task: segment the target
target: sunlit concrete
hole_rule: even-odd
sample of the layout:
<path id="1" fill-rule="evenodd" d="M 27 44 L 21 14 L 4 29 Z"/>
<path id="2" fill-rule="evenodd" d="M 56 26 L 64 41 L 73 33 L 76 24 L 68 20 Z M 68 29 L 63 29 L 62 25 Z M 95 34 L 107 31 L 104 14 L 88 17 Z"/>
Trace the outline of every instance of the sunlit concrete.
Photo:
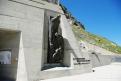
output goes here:
<path id="1" fill-rule="evenodd" d="M 43 80 L 41 81 L 121 81 L 121 62 L 117 63 L 119 62 L 115 63 L 113 63 L 109 65 L 98 67 L 93 69 L 94 71 L 94 72 L 81 75 L 77 75 L 68 77 L 58 78 L 53 79 Z"/>

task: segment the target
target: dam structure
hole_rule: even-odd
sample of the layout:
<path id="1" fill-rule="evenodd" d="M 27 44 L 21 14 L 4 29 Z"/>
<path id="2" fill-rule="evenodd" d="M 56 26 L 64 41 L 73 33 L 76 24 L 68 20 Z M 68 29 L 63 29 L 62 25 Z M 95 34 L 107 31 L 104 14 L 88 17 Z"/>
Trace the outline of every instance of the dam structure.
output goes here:
<path id="1" fill-rule="evenodd" d="M 84 54 L 80 49 L 79 45 L 73 33 L 70 25 L 62 9 L 59 5 L 60 4 L 59 0 L 0 0 L 0 81 L 38 81 L 46 79 L 59 77 L 73 75 L 82 73 L 91 72 L 91 66 L 89 56 L 88 54 L 84 55 Z M 55 68 L 60 68 L 58 69 Z"/>

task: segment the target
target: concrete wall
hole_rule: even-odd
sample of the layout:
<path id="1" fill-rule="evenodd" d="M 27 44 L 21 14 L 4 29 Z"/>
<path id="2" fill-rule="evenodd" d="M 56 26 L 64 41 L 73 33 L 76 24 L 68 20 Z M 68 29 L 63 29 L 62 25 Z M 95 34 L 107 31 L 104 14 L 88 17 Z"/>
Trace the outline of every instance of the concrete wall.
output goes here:
<path id="1" fill-rule="evenodd" d="M 62 34 L 64 38 L 65 46 L 65 63 L 70 66 L 73 66 L 74 61 L 73 63 L 73 58 L 83 58 L 83 55 L 79 48 L 79 46 L 76 39 L 75 38 L 75 37 L 72 31 L 71 27 L 69 23 L 64 15 L 62 15 L 61 18 L 61 24 L 62 30 Z"/>
<path id="2" fill-rule="evenodd" d="M 88 54 L 89 54 L 89 59 L 91 60 L 91 64 L 93 68 L 96 67 L 107 65 L 108 65 L 114 62 L 121 62 L 120 58 L 121 60 L 121 55 L 119 54 L 114 53 L 110 51 L 104 49 L 100 47 L 90 44 L 86 42 L 81 42 L 84 46 L 86 48 L 81 48 L 82 50 L 85 49 L 84 51 Z"/>
<path id="3" fill-rule="evenodd" d="M 27 4 L 20 3 L 9 0 L 0 0 L 0 28 L 11 30 L 18 30 L 22 31 L 23 45 L 25 57 L 26 64 L 28 77 L 29 78 L 28 81 L 32 81 L 37 79 L 38 76 L 39 78 L 38 72 L 40 72 L 41 68 L 41 62 L 42 48 L 43 40 L 42 42 L 43 36 L 43 31 L 44 15 L 44 10 L 37 7 L 27 5 Z M 25 0 L 21 0 L 21 1 L 25 2 Z M 35 3 L 31 3 L 33 2 L 30 3 L 35 5 Z"/>
<path id="4" fill-rule="evenodd" d="M 46 63 L 46 61 L 42 59 L 47 57 L 46 56 L 42 54 L 46 54 L 46 46 L 44 42 L 47 41 L 45 35 L 46 37 L 46 26 L 43 24 L 45 24 L 44 19 L 46 19 L 45 16 L 45 12 L 48 11 L 52 11 L 52 13 L 48 13 L 54 15 L 53 12 L 57 14 L 57 13 L 62 15 L 62 21 L 64 22 L 61 23 L 63 36 L 65 40 L 65 50 L 66 48 L 65 55 L 65 64 L 71 66 L 73 66 L 73 63 L 76 61 L 73 61 L 73 57 L 76 58 L 81 58 L 83 57 L 79 50 L 77 42 L 73 34 L 70 26 L 64 15 L 61 14 L 64 14 L 63 13 L 60 7 L 57 5 L 52 4 L 45 1 L 39 0 L 0 0 L 0 29 L 10 30 L 21 31 L 22 37 L 22 49 L 25 51 L 21 51 L 21 49 L 19 49 L 19 54 L 23 54 L 18 56 L 24 57 L 25 55 L 25 63 L 25 67 L 27 71 L 27 75 L 28 81 L 36 81 L 40 79 L 44 76 L 45 78 L 46 74 L 51 75 L 52 72 L 48 73 L 49 72 L 45 72 L 45 76 L 44 74 L 43 76 L 44 72 L 42 71 L 41 70 L 43 63 Z M 78 73 L 89 72 L 90 70 L 90 65 L 88 64 L 86 65 L 75 65 L 73 70 L 68 70 L 68 71 L 65 75 L 70 75 Z M 59 72 L 58 71 L 58 75 L 53 75 L 53 77 L 59 77 L 61 72 Z M 20 76 L 18 76 L 19 74 L 17 75 L 17 81 L 19 81 L 18 78 L 22 77 Z M 12 43 L 5 43 L 8 44 L 14 44 Z M 65 70 L 61 73 L 66 72 L 66 70 Z M 18 67 L 20 68 L 20 62 Z M 76 70 L 75 72 L 75 68 L 77 68 Z M 52 73 L 56 73 L 56 70 L 55 72 Z M 20 73 L 20 71 L 17 72 Z M 22 62 L 24 61 L 19 61 Z M 3 46 L 5 46 L 4 44 Z M 64 76 L 64 74 L 62 75 Z M 38 1 L 40 2 L 37 2 Z"/>
<path id="5" fill-rule="evenodd" d="M 25 58 L 23 45 L 22 34 L 21 34 L 20 38 L 20 42 L 19 49 L 18 62 L 17 73 L 16 77 L 17 75 L 16 79 L 17 77 L 16 81 L 28 81 L 27 72 L 26 63 Z"/>
<path id="6" fill-rule="evenodd" d="M 94 54 L 90 53 L 90 56 L 91 64 L 93 68 L 96 67 L 107 65 L 108 65 L 115 62 L 121 62 L 121 55 L 104 55 L 97 53 Z"/>
<path id="7" fill-rule="evenodd" d="M 117 54 L 102 48 L 101 47 L 90 44 L 88 42 L 82 41 L 80 43 L 79 41 L 81 51 L 83 52 L 83 57 L 87 58 L 85 59 L 90 59 L 90 61 L 92 68 L 101 66 L 108 65 L 115 62 L 121 62 L 121 55 L 119 54 Z"/>

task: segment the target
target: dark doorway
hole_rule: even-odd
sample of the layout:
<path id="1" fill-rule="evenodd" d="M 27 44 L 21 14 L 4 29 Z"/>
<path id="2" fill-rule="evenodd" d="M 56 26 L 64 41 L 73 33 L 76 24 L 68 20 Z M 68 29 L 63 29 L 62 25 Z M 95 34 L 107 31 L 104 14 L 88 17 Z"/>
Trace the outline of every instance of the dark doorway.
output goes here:
<path id="1" fill-rule="evenodd" d="M 0 81 L 16 81 L 17 74 L 17 70 L 18 60 L 17 61 L 19 50 L 20 37 L 20 33 L 19 31 L 5 30 L 0 30 Z"/>
<path id="2" fill-rule="evenodd" d="M 56 16 L 58 17 L 53 17 L 55 18 L 51 17 L 49 19 L 49 26 L 48 30 L 49 28 L 48 33 L 48 50 L 47 59 L 47 63 L 52 64 L 57 63 L 61 63 L 62 64 L 63 63 L 64 53 L 64 42 L 61 29 L 60 26 L 60 17 L 62 16 Z"/>

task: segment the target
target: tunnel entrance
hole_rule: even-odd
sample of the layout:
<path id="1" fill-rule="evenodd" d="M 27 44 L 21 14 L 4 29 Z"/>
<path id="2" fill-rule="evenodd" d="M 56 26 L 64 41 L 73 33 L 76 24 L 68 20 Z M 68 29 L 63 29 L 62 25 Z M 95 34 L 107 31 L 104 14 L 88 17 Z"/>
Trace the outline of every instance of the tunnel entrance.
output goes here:
<path id="1" fill-rule="evenodd" d="M 5 30 L 0 30 L 0 81 L 16 81 L 17 72 L 18 58 L 19 49 L 20 35 L 20 31 Z"/>

